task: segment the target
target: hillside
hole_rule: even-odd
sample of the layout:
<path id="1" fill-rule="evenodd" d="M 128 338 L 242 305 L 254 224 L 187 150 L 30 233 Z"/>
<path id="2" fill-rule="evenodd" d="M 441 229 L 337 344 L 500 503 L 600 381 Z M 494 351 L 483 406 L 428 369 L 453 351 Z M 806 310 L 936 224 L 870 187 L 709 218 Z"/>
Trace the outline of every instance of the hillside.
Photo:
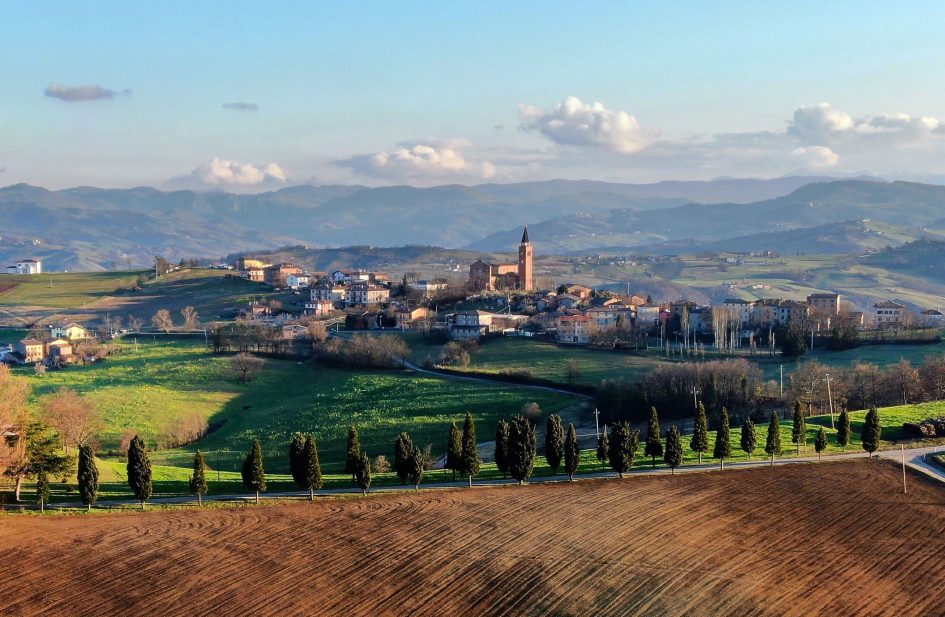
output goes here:
<path id="1" fill-rule="evenodd" d="M 148 266 L 156 253 L 173 260 L 192 257 L 215 257 L 239 251 L 252 251 L 293 244 L 324 246 L 425 244 L 452 247 L 468 245 L 499 229 L 571 215 L 576 212 L 602 213 L 612 209 L 661 210 L 693 201 L 741 203 L 785 194 L 819 178 L 792 177 L 772 180 L 730 179 L 707 182 L 666 182 L 644 185 L 562 180 L 512 184 L 450 185 L 427 188 L 401 186 L 374 188 L 359 186 L 296 186 L 254 195 L 181 190 L 166 192 L 151 188 L 105 189 L 85 187 L 56 191 L 20 184 L 0 189 L 0 260 L 8 261 L 28 257 L 45 259 L 47 269 L 76 271 Z"/>
<path id="2" fill-rule="evenodd" d="M 896 247 L 889 247 L 875 254 L 864 258 L 864 263 L 872 266 L 886 269 L 899 273 L 912 275 L 939 281 L 945 280 L 945 241 L 936 239 L 925 238 Z"/>
<path id="3" fill-rule="evenodd" d="M 559 252 L 576 252 L 606 249 L 643 247 L 662 243 L 683 241 L 712 242 L 760 234 L 774 234 L 844 222 L 869 220 L 904 227 L 939 229 L 945 227 L 945 187 L 902 182 L 889 183 L 863 180 L 846 180 L 815 183 L 802 187 L 785 196 L 746 204 L 734 203 L 705 204 L 693 203 L 662 210 L 616 209 L 595 213 L 579 213 L 551 219 L 532 226 L 534 238 L 541 238 L 553 250 Z M 482 250 L 507 250 L 516 244 L 515 229 L 509 229 L 469 244 L 468 248 Z M 793 238 L 772 236 L 766 239 L 771 244 L 789 245 Z M 920 233 L 912 232 L 903 239 L 914 239 Z M 852 247 L 840 245 L 829 253 Z M 869 248 L 856 244 L 857 251 Z"/>
<path id="4" fill-rule="evenodd" d="M 131 605 L 143 614 L 196 615 L 232 612 L 232 607 L 251 615 L 571 615 L 938 615 L 945 600 L 945 570 L 938 568 L 940 539 L 945 530 L 941 487 L 912 473 L 908 494 L 902 494 L 898 469 L 884 461 L 863 461 L 807 465 L 541 485 L 392 493 L 349 499 L 316 498 L 316 502 L 91 516 L 15 516 L 0 528 L 0 574 L 7 583 L 0 607 L 5 615 L 31 615 L 42 601 L 45 614 L 78 616 L 127 613 Z"/>

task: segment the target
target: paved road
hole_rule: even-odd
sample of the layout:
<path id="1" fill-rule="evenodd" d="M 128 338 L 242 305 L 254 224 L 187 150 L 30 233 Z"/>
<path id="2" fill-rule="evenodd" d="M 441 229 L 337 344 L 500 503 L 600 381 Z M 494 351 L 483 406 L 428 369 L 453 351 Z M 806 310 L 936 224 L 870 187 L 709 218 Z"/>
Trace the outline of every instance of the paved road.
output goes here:
<path id="1" fill-rule="evenodd" d="M 945 484 L 945 471 L 924 461 L 927 454 L 945 450 L 942 446 L 905 449 L 904 453 L 906 466 Z M 206 495 L 204 501 L 243 503 L 255 501 L 255 495 L 251 494 Z M 308 491 L 291 491 L 287 492 L 266 493 L 261 497 L 265 500 L 308 500 Z M 751 461 L 726 463 L 723 470 L 756 468 L 773 465 L 770 459 L 761 458 Z M 818 463 L 818 456 L 802 456 L 798 457 L 785 457 L 774 459 L 773 466 Z M 702 464 L 687 465 L 676 470 L 676 474 L 719 471 L 718 462 Z M 186 504 L 196 504 L 196 499 L 189 496 L 151 499 L 148 503 L 165 505 Z M 673 472 L 664 466 L 653 468 L 646 467 L 636 468 L 625 476 L 665 475 Z M 422 484 L 418 490 L 435 490 L 468 486 L 466 480 L 454 482 L 442 482 Z M 576 475 L 575 481 L 586 481 L 618 477 L 613 470 Z M 95 508 L 133 507 L 139 503 L 134 500 L 111 500 L 96 502 Z M 866 458 L 866 453 L 859 451 L 828 456 L 822 459 L 826 462 Z M 338 488 L 316 491 L 316 497 L 344 494 L 359 494 L 360 488 Z M 516 484 L 514 479 L 492 479 L 475 481 L 474 488 Z M 56 511 L 63 510 L 86 509 L 83 504 L 76 502 L 52 504 L 49 509 Z M 568 481 L 565 475 L 531 478 L 530 484 L 561 482 Z M 899 462 L 902 452 L 895 450 L 885 450 L 878 453 L 879 457 Z M 398 492 L 411 489 L 397 486 L 374 488 L 369 493 Z M 24 503 L 19 505 L 10 504 L 7 509 L 38 509 L 34 504 Z"/>

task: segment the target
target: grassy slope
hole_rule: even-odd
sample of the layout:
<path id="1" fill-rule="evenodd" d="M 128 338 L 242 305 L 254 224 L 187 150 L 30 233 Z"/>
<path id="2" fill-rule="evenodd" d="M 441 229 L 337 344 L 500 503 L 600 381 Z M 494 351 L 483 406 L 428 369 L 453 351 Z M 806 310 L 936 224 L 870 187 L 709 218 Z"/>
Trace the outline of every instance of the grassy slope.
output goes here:
<path id="1" fill-rule="evenodd" d="M 142 271 L 115 271 L 111 272 L 79 273 L 57 273 L 37 275 L 8 275 L 10 280 L 19 283 L 15 288 L 0 294 L 0 305 L 8 305 L 17 306 L 30 305 L 60 308 L 77 308 L 101 299 L 120 289 L 129 287 L 134 285 Z"/>

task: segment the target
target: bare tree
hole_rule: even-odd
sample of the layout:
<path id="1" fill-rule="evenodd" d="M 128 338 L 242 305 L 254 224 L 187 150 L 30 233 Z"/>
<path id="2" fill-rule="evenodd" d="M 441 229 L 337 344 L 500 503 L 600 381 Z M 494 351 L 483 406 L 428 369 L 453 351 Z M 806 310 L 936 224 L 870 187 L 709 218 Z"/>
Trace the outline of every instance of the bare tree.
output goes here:
<path id="1" fill-rule="evenodd" d="M 6 432 L 6 438 L 0 438 L 0 469 L 8 470 L 12 467 L 26 455 L 26 431 L 30 418 L 27 403 L 30 391 L 30 387 L 26 378 L 15 377 L 5 364 L 0 364 L 0 427 L 0 431 Z"/>
<path id="2" fill-rule="evenodd" d="M 58 391 L 42 399 L 43 417 L 44 421 L 59 432 L 67 451 L 70 446 L 78 447 L 87 444 L 98 431 L 101 425 L 99 413 L 92 402 L 69 388 L 61 387 Z"/>
<path id="3" fill-rule="evenodd" d="M 131 331 L 135 332 L 139 332 L 143 325 L 143 320 L 136 316 L 129 316 L 127 320 L 128 327 Z"/>
<path id="4" fill-rule="evenodd" d="M 193 306 L 187 306 L 182 309 L 181 314 L 184 319 L 184 329 L 189 332 L 199 329 L 199 316 L 196 310 Z"/>
<path id="5" fill-rule="evenodd" d="M 581 371 L 579 363 L 575 360 L 570 360 L 566 363 L 565 370 L 565 374 L 568 385 L 572 385 L 577 379 L 580 375 Z"/>
<path id="6" fill-rule="evenodd" d="M 245 383 L 252 381 L 261 370 L 263 364 L 262 360 L 246 352 L 242 352 L 233 356 L 231 360 L 231 368 L 239 381 Z"/>
<path id="7" fill-rule="evenodd" d="M 157 311 L 151 319 L 151 322 L 154 327 L 167 333 L 173 327 L 173 323 L 169 310 L 161 308 Z"/>

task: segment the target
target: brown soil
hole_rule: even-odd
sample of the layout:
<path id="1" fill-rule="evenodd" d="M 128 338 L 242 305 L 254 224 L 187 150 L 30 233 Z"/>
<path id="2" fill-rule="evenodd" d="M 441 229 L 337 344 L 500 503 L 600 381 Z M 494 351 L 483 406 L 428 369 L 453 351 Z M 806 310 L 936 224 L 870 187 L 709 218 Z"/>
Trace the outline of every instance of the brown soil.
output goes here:
<path id="1" fill-rule="evenodd" d="M 561 484 L 393 494 L 361 499 L 325 499 L 312 503 L 201 511 L 191 510 L 138 514 L 56 517 L 10 516 L 0 519 L 0 615 L 212 614 L 455 615 L 503 614 L 606 615 L 906 615 L 941 614 L 945 605 L 945 568 L 940 567 L 945 535 L 945 490 L 911 475 L 909 495 L 901 495 L 901 477 L 896 467 L 875 460 Z"/>

